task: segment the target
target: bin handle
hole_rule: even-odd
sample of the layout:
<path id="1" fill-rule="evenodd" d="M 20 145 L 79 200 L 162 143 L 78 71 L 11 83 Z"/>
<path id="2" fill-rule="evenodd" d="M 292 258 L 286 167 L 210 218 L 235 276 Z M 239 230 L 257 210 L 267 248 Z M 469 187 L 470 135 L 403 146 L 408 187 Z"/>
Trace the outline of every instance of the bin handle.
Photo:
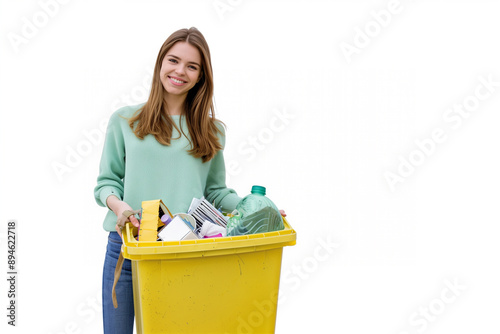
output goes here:
<path id="1" fill-rule="evenodd" d="M 118 281 L 120 277 L 123 264 L 124 260 L 123 254 L 121 251 L 115 268 L 114 279 L 112 290 L 112 295 L 113 305 L 115 309 L 118 307 L 117 301 L 115 288 Z"/>

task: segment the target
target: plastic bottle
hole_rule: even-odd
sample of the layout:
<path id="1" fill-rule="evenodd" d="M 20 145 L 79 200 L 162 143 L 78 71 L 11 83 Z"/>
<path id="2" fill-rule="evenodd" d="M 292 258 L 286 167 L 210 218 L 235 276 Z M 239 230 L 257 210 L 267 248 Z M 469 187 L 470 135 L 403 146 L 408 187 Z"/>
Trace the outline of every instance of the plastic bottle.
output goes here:
<path id="1" fill-rule="evenodd" d="M 227 236 L 231 236 L 261 233 L 280 230 L 284 229 L 283 220 L 279 211 L 273 202 L 269 198 L 265 196 L 266 192 L 266 188 L 261 186 L 254 185 L 252 188 L 251 193 L 241 200 L 236 207 L 237 213 L 229 219 L 227 226 Z"/>

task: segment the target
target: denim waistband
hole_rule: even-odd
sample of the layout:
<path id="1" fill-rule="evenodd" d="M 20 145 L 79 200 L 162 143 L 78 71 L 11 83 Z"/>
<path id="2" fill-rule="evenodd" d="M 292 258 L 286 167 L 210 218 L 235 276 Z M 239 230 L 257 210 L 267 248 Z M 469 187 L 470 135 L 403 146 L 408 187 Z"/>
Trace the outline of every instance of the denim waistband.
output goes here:
<path id="1" fill-rule="evenodd" d="M 118 234 L 117 232 L 110 232 L 109 235 L 109 239 L 110 239 L 116 242 L 122 243 L 122 239 Z"/>

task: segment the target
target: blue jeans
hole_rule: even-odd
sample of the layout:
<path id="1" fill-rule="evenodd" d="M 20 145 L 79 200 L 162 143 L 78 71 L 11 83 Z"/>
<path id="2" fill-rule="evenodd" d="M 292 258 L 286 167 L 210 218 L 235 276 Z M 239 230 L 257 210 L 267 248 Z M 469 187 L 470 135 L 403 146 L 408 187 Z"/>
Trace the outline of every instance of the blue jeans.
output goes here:
<path id="1" fill-rule="evenodd" d="M 103 272 L 102 302 L 103 306 L 103 316 L 104 334 L 132 334 L 134 321 L 134 305 L 132 280 L 131 261 L 126 259 L 124 261 L 120 277 L 115 289 L 118 306 L 115 310 L 112 301 L 112 290 L 114 279 L 114 274 L 116 265 L 121 249 L 122 241 L 117 232 L 109 232 L 108 242 Z"/>

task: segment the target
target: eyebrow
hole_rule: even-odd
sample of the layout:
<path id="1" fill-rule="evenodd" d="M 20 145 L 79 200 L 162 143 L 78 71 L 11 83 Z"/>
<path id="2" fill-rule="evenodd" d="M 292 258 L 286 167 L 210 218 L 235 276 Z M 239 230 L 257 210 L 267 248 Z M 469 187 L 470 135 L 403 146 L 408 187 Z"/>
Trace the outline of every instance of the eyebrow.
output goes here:
<path id="1" fill-rule="evenodd" d="M 181 60 L 182 59 L 174 55 L 170 54 L 171 55 L 167 55 L 167 57 L 173 57 L 173 58 Z M 195 62 L 188 62 L 188 64 L 194 64 L 200 67 L 201 67 L 201 65 Z"/>

